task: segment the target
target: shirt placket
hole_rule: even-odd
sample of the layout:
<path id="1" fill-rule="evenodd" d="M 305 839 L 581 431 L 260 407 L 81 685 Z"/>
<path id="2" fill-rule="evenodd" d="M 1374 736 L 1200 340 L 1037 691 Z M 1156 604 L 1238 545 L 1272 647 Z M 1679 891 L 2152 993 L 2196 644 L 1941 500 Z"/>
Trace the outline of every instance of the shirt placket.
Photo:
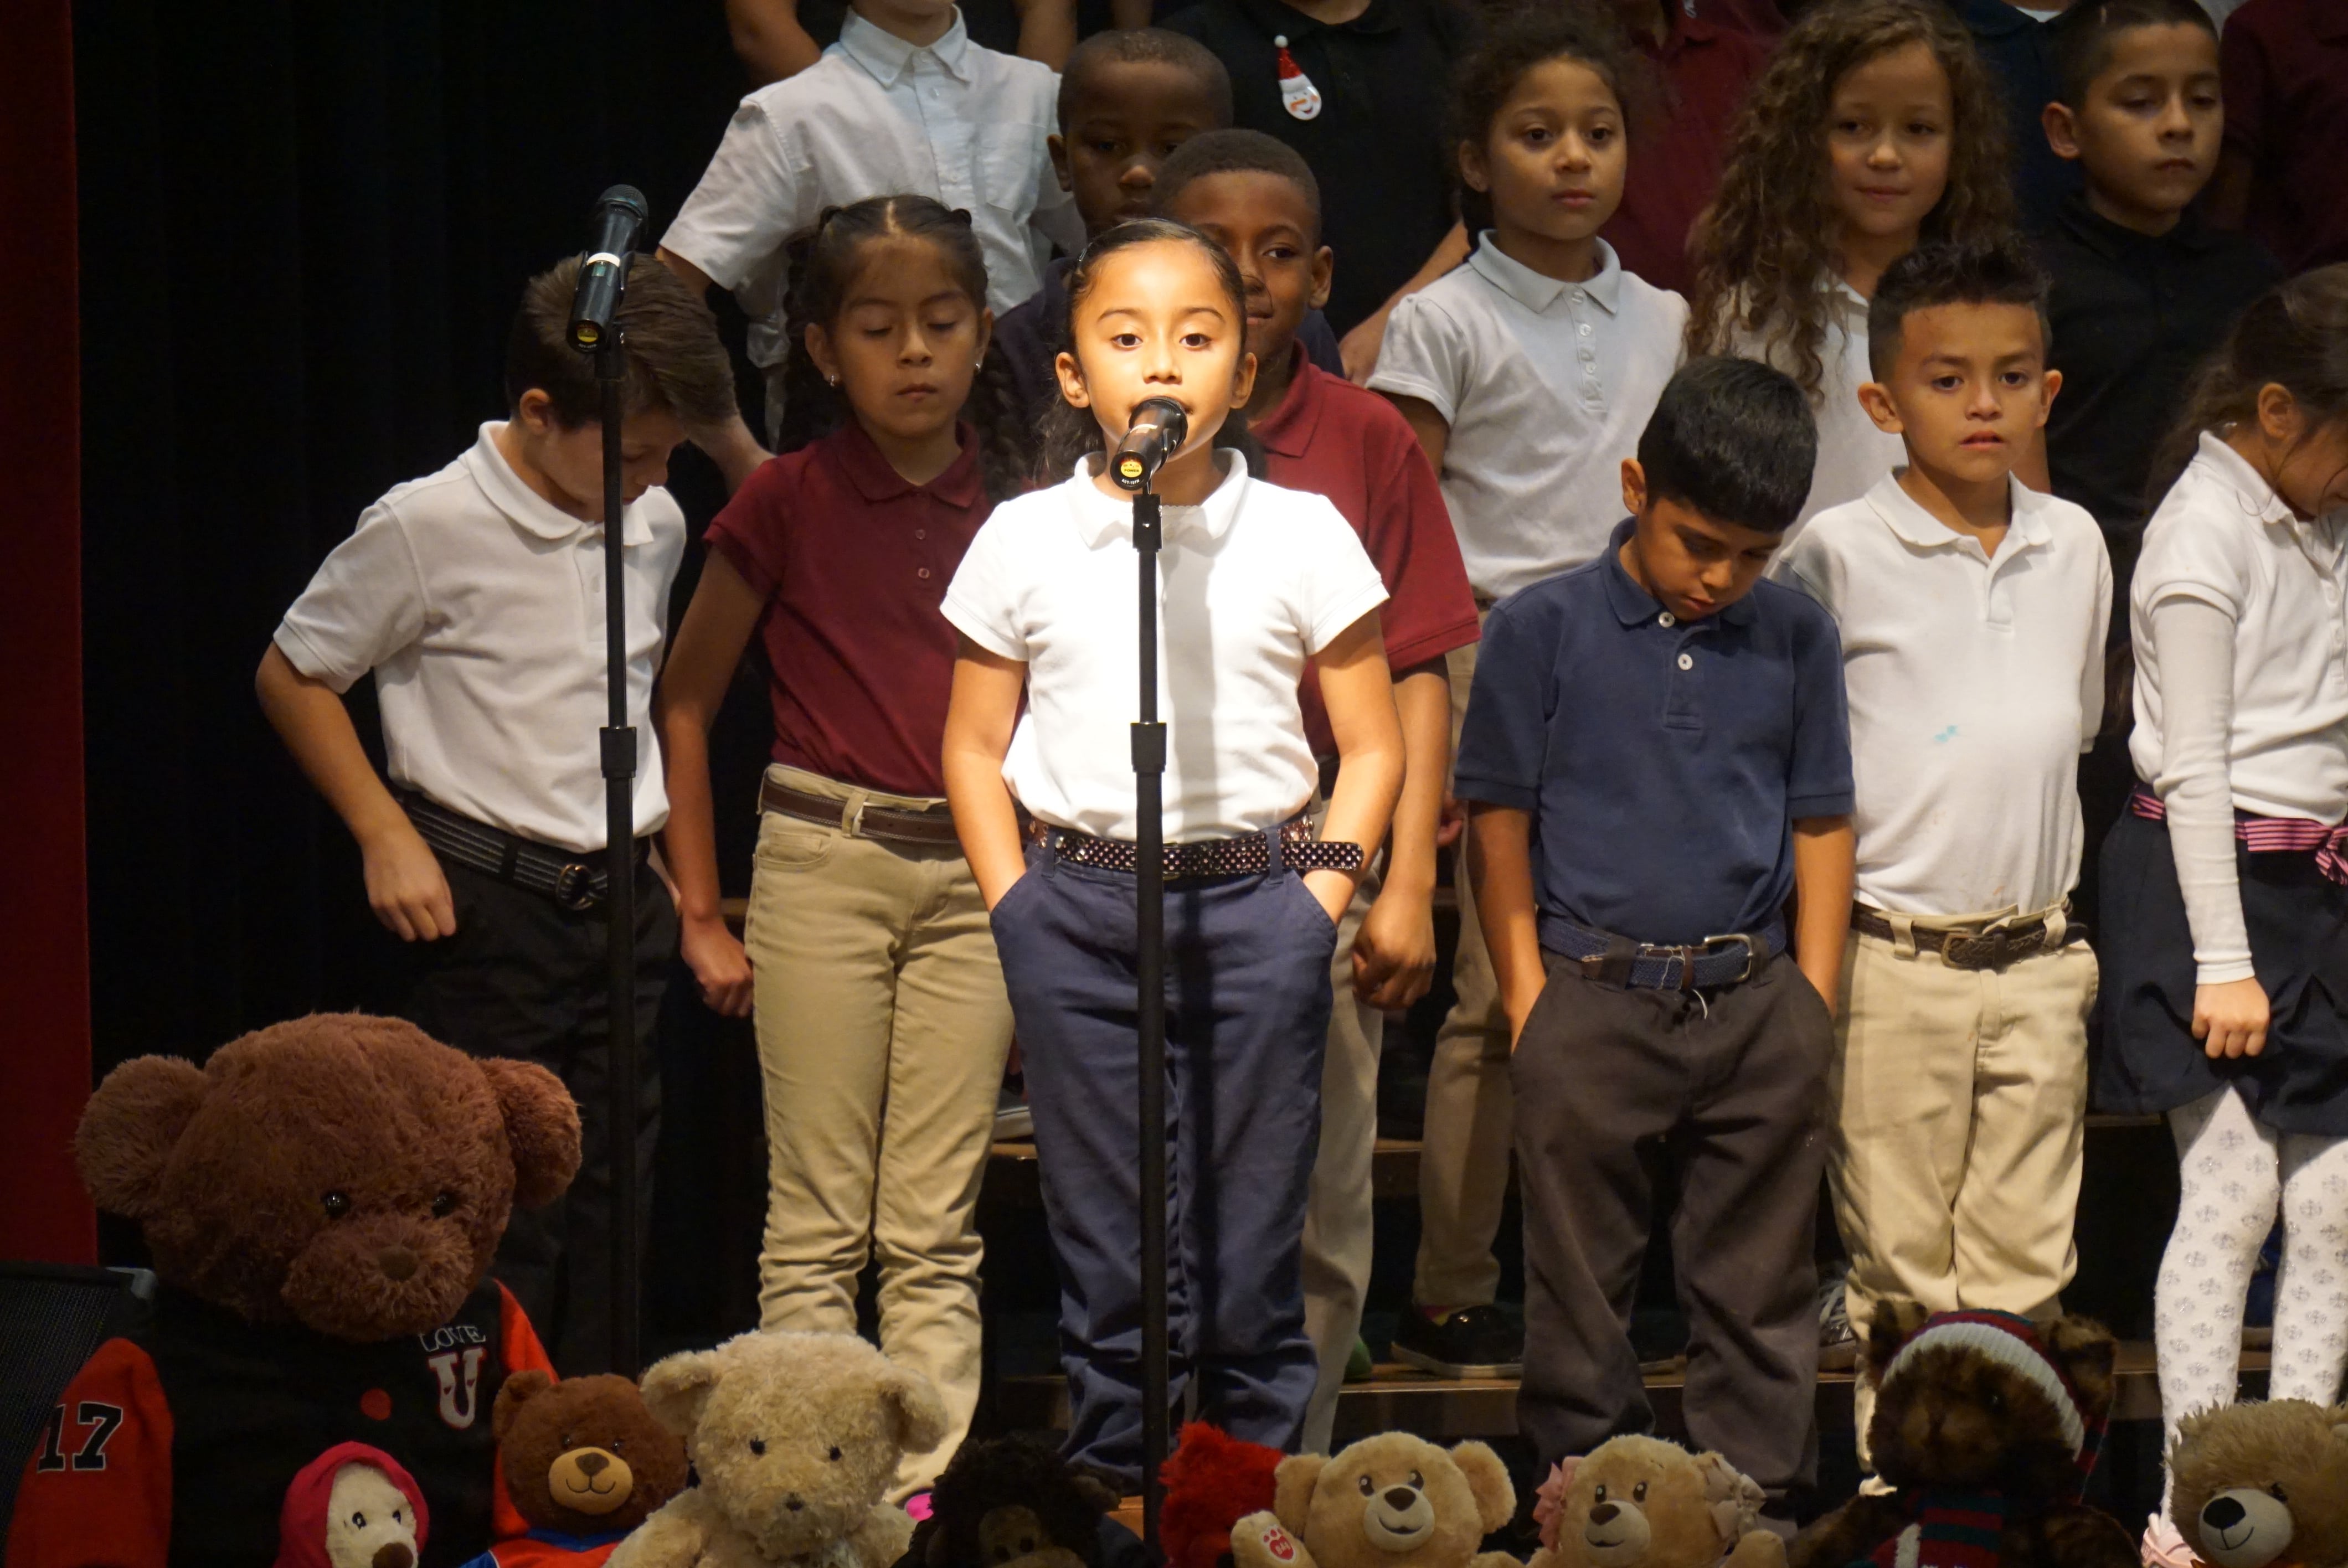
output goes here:
<path id="1" fill-rule="evenodd" d="M 1702 723 L 1701 709 L 1698 704 L 1698 634 L 1705 629 L 1705 623 L 1682 623 L 1670 610 L 1658 610 L 1653 622 L 1668 639 L 1669 653 L 1666 672 L 1666 698 L 1663 719 L 1667 727 L 1700 730 Z"/>
<path id="2" fill-rule="evenodd" d="M 1602 411 L 1606 404 L 1606 392 L 1596 343 L 1596 307 L 1586 288 L 1577 285 L 1567 286 L 1560 297 L 1574 325 L 1577 384 L 1583 406 L 1594 411 Z"/>
<path id="3" fill-rule="evenodd" d="M 936 166 L 940 190 L 946 206 L 975 213 L 977 209 L 974 164 L 977 155 L 976 142 L 958 113 L 951 78 L 932 51 L 922 49 L 911 56 L 904 71 Z"/>

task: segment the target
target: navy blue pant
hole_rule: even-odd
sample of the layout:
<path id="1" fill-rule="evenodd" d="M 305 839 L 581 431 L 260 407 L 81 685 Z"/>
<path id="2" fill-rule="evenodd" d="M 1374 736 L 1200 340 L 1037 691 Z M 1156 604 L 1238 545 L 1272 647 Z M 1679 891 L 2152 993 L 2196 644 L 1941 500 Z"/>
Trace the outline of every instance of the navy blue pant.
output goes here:
<path id="1" fill-rule="evenodd" d="M 1270 873 L 1173 886 L 1166 893 L 1169 1303 L 1173 1399 L 1195 1378 L 1200 1415 L 1242 1440 L 1292 1450 L 1317 1378 L 1316 1355 L 1305 1331 L 1301 1276 L 1302 1234 L 1319 1128 L 1319 1090 L 1332 998 L 1329 978 L 1336 929 L 1299 876 L 1277 863 Z M 1135 877 L 1072 863 L 1040 846 L 993 916 L 1034 1116 L 1042 1191 L 1062 1280 L 1061 1348 L 1073 1402 L 1068 1457 L 1114 1472 L 1137 1488 L 1141 1475 L 1141 1347 Z"/>

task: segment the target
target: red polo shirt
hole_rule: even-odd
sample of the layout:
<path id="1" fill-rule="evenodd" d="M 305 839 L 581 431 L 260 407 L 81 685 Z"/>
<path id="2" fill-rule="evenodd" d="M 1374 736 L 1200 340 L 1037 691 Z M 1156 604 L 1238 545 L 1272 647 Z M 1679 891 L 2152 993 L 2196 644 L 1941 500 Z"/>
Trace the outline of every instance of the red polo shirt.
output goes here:
<path id="1" fill-rule="evenodd" d="M 1478 641 L 1478 610 L 1437 482 L 1409 425 L 1385 398 L 1319 370 L 1299 352 L 1294 375 L 1280 405 L 1250 428 L 1268 456 L 1266 477 L 1274 484 L 1326 497 L 1354 528 L 1379 570 L 1390 598 L 1380 610 L 1387 663 L 1397 671 Z M 1317 671 L 1308 667 L 1300 692 L 1307 736 L 1317 756 L 1333 756 L 1336 748 L 1319 692 Z"/>
<path id="2" fill-rule="evenodd" d="M 1662 100 L 1632 125 L 1623 198 L 1600 235 L 1614 247 L 1625 270 L 1659 287 L 1687 293 L 1694 283 L 1685 247 L 1692 223 L 1715 195 L 1729 130 L 1747 89 L 1766 64 L 1771 42 L 1739 27 L 1690 15 L 1677 3 L 1668 7 L 1672 34 L 1660 47 L 1644 31 L 1635 35 L 1635 43 L 1655 66 Z"/>
<path id="3" fill-rule="evenodd" d="M 2227 18 L 2220 41 L 2226 147 L 2249 157 L 2253 175 L 2245 227 L 2292 273 L 2348 259 L 2348 163 L 2339 153 L 2348 142 L 2348 4 L 2341 0 L 2249 0 Z"/>
<path id="4" fill-rule="evenodd" d="M 754 473 L 709 527 L 705 539 L 767 603 L 759 629 L 769 663 L 775 761 L 888 794 L 942 797 L 941 753 L 956 633 L 941 612 L 944 593 L 970 542 L 991 510 L 982 482 L 975 433 L 963 425 L 957 460 L 929 484 L 916 487 L 899 476 L 854 422 L 806 447 L 772 458 Z"/>

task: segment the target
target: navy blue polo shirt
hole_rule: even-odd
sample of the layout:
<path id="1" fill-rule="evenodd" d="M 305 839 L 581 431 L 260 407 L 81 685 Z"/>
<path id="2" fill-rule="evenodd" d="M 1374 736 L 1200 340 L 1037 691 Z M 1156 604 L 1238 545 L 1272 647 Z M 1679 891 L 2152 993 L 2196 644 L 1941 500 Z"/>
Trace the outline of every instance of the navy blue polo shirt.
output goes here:
<path id="1" fill-rule="evenodd" d="M 1699 622 L 1679 622 L 1622 569 L 1617 552 L 1634 525 L 1625 518 L 1597 559 L 1520 591 L 1493 610 L 1484 630 L 1457 764 L 1457 796 L 1531 815 L 1536 899 L 1540 912 L 1651 944 L 1689 944 L 1717 934 L 1763 931 L 1777 919 L 1793 886 L 1792 822 L 1851 813 L 1853 782 L 1838 635 L 1826 610 L 1798 591 L 1765 579 L 1736 603 Z"/>
<path id="2" fill-rule="evenodd" d="M 2075 5 L 2044 24 L 2007 0 L 1948 0 L 1951 8 L 1969 33 L 2001 96 L 2008 116 L 2013 190 L 2024 227 L 2037 228 L 2051 221 L 2064 199 L 2083 188 L 2080 166 L 2054 154 L 2043 128 L 2042 111 L 2060 92 L 2054 54 L 2058 33 L 2085 13 L 2086 6 Z"/>

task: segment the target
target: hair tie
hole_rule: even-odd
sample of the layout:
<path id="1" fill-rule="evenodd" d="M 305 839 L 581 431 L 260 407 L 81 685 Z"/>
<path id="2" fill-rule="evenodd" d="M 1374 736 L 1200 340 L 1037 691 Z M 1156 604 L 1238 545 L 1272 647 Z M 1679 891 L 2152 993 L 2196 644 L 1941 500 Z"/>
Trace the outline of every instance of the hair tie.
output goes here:
<path id="1" fill-rule="evenodd" d="M 950 210 L 950 217 L 964 228 L 973 228 L 974 220 L 972 213 L 967 210 L 957 208 Z"/>

